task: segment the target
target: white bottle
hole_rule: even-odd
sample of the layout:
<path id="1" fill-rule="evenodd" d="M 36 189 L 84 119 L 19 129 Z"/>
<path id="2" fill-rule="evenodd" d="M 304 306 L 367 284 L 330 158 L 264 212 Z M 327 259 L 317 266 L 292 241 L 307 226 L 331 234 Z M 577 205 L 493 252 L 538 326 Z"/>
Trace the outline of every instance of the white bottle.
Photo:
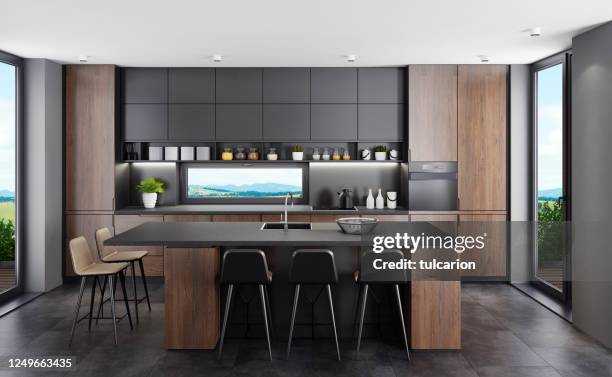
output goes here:
<path id="1" fill-rule="evenodd" d="M 369 209 L 374 209 L 375 207 L 375 203 L 374 198 L 372 194 L 372 190 L 370 189 L 369 188 L 368 195 L 366 201 L 366 208 Z"/>
<path id="2" fill-rule="evenodd" d="M 384 197 L 383 197 L 381 188 L 379 188 L 378 193 L 376 200 L 376 209 L 384 209 L 384 204 L 385 202 Z"/>

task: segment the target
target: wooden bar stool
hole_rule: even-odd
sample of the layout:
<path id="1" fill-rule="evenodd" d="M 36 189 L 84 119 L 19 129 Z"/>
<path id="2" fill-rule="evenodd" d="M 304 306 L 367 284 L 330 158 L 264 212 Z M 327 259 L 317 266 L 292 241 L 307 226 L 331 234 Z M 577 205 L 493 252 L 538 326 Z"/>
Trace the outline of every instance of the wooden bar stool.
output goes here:
<path id="1" fill-rule="evenodd" d="M 335 318 L 331 287 L 332 284 L 336 284 L 338 280 L 338 276 L 333 252 L 325 249 L 298 249 L 293 253 L 291 263 L 289 280 L 290 284 L 295 285 L 294 292 L 294 297 L 288 343 L 286 353 L 287 360 L 289 358 L 295 322 L 296 312 L 299 300 L 300 290 L 301 285 L 322 285 L 327 291 L 327 295 L 329 303 L 333 329 L 337 352 L 337 359 L 341 359 Z M 318 299 L 313 299 L 313 304 Z M 322 291 L 319 291 L 318 297 Z"/>
<path id="2" fill-rule="evenodd" d="M 267 286 L 271 283 L 272 275 L 268 268 L 265 253 L 257 249 L 230 249 L 224 253 L 221 272 L 221 284 L 226 284 L 228 287 L 221 335 L 219 343 L 219 348 L 218 359 L 221 359 L 229 315 L 231 303 L 235 285 L 258 285 L 259 289 L 269 356 L 272 361 L 271 345 L 269 328 L 271 320 L 270 309 L 270 305 L 267 293 Z"/>
<path id="3" fill-rule="evenodd" d="M 91 325 L 93 310 L 93 305 L 95 296 L 96 284 L 99 284 L 98 278 L 103 277 L 108 279 L 111 286 L 115 280 L 117 275 L 119 276 L 124 298 L 126 309 L 130 324 L 130 328 L 133 329 L 125 285 L 125 279 L 124 270 L 128 267 L 128 263 L 100 263 L 95 261 L 85 238 L 81 236 L 70 241 L 69 246 L 74 270 L 77 275 L 81 277 L 80 291 L 75 310 L 75 314 L 71 332 L 69 346 L 71 345 L 77 324 L 79 321 L 79 313 L 87 278 L 92 278 L 92 288 L 89 315 L 81 319 L 89 318 L 89 329 Z M 111 306 L 114 334 L 114 342 L 117 346 L 117 335 L 115 305 L 115 295 L 113 290 L 111 293 Z"/>
<path id="4" fill-rule="evenodd" d="M 134 298 L 129 300 L 134 302 L 137 323 L 139 320 L 138 305 L 146 298 L 148 306 L 149 312 L 151 312 L 151 308 L 149 295 L 143 263 L 143 258 L 148 255 L 148 251 L 118 251 L 111 247 L 104 245 L 104 242 L 113 236 L 108 228 L 101 228 L 96 231 L 95 235 L 99 259 L 105 263 L 113 263 L 122 262 L 129 263 L 131 267 L 134 293 Z M 136 262 L 138 262 L 140 269 L 142 282 L 144 287 L 145 295 L 146 296 L 139 299 L 137 294 L 136 275 Z M 102 309 L 104 301 L 101 301 L 98 313 L 99 314 Z M 106 279 L 101 292 L 104 292 L 106 288 Z M 114 291 L 114 285 L 110 285 Z"/>

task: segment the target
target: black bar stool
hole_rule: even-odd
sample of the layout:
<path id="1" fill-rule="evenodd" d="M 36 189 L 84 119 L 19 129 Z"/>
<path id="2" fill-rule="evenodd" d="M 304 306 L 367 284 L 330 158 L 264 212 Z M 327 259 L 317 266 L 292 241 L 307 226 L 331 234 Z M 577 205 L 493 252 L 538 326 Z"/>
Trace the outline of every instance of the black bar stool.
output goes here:
<path id="1" fill-rule="evenodd" d="M 289 279 L 290 284 L 294 284 L 294 298 L 287 350 L 287 360 L 289 358 L 297 308 L 299 300 L 300 288 L 301 285 L 322 285 L 326 288 L 329 303 L 333 329 L 335 340 L 338 360 L 341 360 L 335 319 L 331 287 L 332 284 L 336 284 L 338 280 L 338 276 L 333 252 L 325 249 L 299 249 L 294 252 L 292 256 Z"/>
<path id="2" fill-rule="evenodd" d="M 219 347 L 218 359 L 221 359 L 231 302 L 235 285 L 258 285 L 260 293 L 268 349 L 270 360 L 272 360 L 271 346 L 269 330 L 269 303 L 267 299 L 266 286 L 270 284 L 272 275 L 268 268 L 266 258 L 263 251 L 256 249 L 232 249 L 226 251 L 223 257 L 221 276 L 221 284 L 227 284 L 228 288 L 221 335 Z"/>
<path id="3" fill-rule="evenodd" d="M 401 322 L 403 339 L 407 357 L 410 361 L 410 353 L 407 338 L 399 287 L 400 284 L 405 284 L 409 281 L 406 269 L 374 269 L 373 262 L 377 259 L 381 259 L 376 265 L 382 265 L 382 262 L 398 262 L 404 260 L 404 254 L 399 250 L 390 250 L 380 253 L 375 253 L 372 251 L 367 251 L 361 255 L 361 269 L 355 273 L 355 279 L 359 286 L 361 293 L 361 306 L 358 310 L 360 315 L 356 353 L 358 359 L 360 348 L 369 286 L 373 284 L 382 284 L 393 285 L 396 300 Z"/>

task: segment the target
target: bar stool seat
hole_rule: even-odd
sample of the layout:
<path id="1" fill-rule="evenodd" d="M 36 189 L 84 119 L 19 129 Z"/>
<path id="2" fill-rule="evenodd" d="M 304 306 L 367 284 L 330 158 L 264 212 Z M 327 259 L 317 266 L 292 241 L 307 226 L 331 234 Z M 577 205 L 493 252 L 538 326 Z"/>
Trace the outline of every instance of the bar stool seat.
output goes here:
<path id="1" fill-rule="evenodd" d="M 115 251 L 103 257 L 102 260 L 104 262 L 130 262 L 134 261 L 139 260 L 148 255 L 148 251 L 126 251 L 118 252 L 120 251 Z"/>
<path id="2" fill-rule="evenodd" d="M 110 275 L 115 274 L 127 268 L 129 264 L 122 262 L 116 263 L 94 263 L 90 265 L 85 267 L 79 271 L 78 275 L 83 276 L 96 276 Z"/>

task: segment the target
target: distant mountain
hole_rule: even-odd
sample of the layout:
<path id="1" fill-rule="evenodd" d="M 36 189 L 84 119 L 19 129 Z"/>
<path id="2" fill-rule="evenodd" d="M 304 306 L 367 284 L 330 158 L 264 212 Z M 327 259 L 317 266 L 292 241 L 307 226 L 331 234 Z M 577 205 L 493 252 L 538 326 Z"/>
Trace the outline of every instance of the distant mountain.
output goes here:
<path id="1" fill-rule="evenodd" d="M 221 191 L 238 192 L 290 192 L 301 191 L 301 188 L 298 186 L 282 184 L 274 183 L 253 183 L 255 184 L 233 185 L 207 185 L 206 187 Z"/>
<path id="2" fill-rule="evenodd" d="M 7 190 L 3 189 L 0 189 L 0 197 L 13 198 L 15 197 L 15 193 L 12 191 Z"/>
<path id="3" fill-rule="evenodd" d="M 552 200 L 556 201 L 558 198 L 562 196 L 562 189 L 560 188 L 556 188 L 554 189 L 549 189 L 538 191 L 538 199 L 543 200 Z"/>

